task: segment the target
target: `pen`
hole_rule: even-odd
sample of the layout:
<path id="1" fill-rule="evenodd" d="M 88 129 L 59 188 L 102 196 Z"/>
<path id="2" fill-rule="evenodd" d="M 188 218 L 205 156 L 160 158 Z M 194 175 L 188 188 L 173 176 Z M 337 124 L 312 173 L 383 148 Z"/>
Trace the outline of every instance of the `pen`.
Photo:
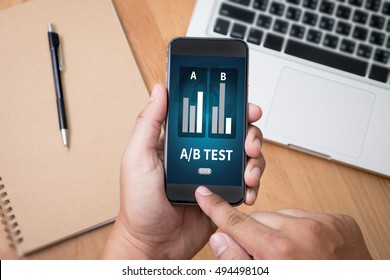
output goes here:
<path id="1" fill-rule="evenodd" d="M 60 130 L 64 147 L 67 151 L 68 147 L 68 131 L 66 117 L 62 88 L 60 73 L 63 69 L 62 58 L 59 47 L 60 45 L 59 37 L 57 33 L 53 31 L 53 25 L 49 21 L 48 26 L 48 35 L 52 64 L 56 97 L 57 106 L 59 122 Z"/>

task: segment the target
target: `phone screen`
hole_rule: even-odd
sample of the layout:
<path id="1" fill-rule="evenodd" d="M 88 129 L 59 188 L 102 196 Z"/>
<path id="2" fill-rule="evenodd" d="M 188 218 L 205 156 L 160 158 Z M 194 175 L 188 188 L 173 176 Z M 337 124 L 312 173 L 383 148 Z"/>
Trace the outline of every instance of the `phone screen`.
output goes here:
<path id="1" fill-rule="evenodd" d="M 244 145 L 246 130 L 246 118 L 247 62 L 245 56 L 208 55 L 189 54 L 176 54 L 172 52 L 169 59 L 169 99 L 166 146 L 166 181 L 167 187 L 174 186 L 181 188 L 201 186 L 216 187 L 223 193 L 222 187 L 237 187 L 241 189 L 240 200 L 244 192 L 243 188 L 244 184 L 243 176 L 245 161 Z"/>

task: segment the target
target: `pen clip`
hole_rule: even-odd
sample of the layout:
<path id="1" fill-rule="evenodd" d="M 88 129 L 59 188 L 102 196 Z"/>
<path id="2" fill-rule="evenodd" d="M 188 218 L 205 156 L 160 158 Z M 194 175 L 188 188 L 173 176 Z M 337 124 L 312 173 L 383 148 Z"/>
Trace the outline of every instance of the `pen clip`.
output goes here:
<path id="1" fill-rule="evenodd" d="M 59 70 L 62 72 L 64 69 L 63 57 L 62 54 L 61 46 L 60 44 L 58 48 L 59 54 Z"/>

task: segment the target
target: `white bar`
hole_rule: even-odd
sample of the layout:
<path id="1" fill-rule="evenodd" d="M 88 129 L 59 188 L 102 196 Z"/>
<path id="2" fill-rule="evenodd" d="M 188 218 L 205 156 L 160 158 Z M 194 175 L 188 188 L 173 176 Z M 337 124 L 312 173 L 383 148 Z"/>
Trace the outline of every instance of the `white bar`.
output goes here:
<path id="1" fill-rule="evenodd" d="M 309 280 L 316 279 L 320 280 L 335 279 L 364 279 L 387 280 L 390 274 L 390 260 L 340 260 L 336 261 L 324 260 L 260 260 L 198 260 L 194 261 L 188 260 L 178 260 L 174 261 L 164 260 L 147 261 L 143 260 L 120 260 L 116 261 L 86 260 L 81 262 L 76 260 L 38 260 L 34 261 L 26 260 L 1 260 L 1 278 L 9 280 L 31 279 L 50 280 L 54 278 L 60 280 L 76 279 L 113 280 L 131 279 L 136 280 L 158 279 L 183 280 L 188 279 L 211 280 L 238 280 L 268 279 L 277 280 Z"/>
<path id="2" fill-rule="evenodd" d="M 182 131 L 183 133 L 187 133 L 188 131 L 188 123 L 189 105 L 189 98 L 183 98 L 183 114 L 182 119 L 183 123 L 182 124 Z"/>
<path id="3" fill-rule="evenodd" d="M 203 93 L 202 91 L 198 91 L 197 100 L 197 114 L 196 119 L 197 117 L 196 126 L 196 133 L 202 133 L 203 112 Z"/>
<path id="4" fill-rule="evenodd" d="M 189 121 L 190 125 L 189 131 L 190 133 L 194 133 L 195 131 L 195 114 L 196 110 L 195 106 L 190 106 L 190 117 Z"/>
<path id="5" fill-rule="evenodd" d="M 226 126 L 225 130 L 226 128 L 225 134 L 231 134 L 231 127 L 232 119 L 230 118 L 226 118 Z"/>
<path id="6" fill-rule="evenodd" d="M 213 106 L 212 109 L 212 132 L 210 133 L 214 134 L 217 134 L 218 132 L 218 108 L 217 106 Z"/>
<path id="7" fill-rule="evenodd" d="M 224 134 L 224 126 L 225 116 L 224 118 L 225 110 L 225 83 L 220 83 L 219 102 L 219 118 L 218 133 L 220 134 Z"/>

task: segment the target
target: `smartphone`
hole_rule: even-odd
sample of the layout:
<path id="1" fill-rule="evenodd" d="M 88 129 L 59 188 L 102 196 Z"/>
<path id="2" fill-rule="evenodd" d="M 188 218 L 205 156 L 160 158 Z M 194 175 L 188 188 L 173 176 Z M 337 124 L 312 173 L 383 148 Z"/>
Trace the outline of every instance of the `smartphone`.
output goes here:
<path id="1" fill-rule="evenodd" d="M 165 170 L 165 187 L 168 200 L 175 204 L 196 204 L 195 195 L 196 187 L 205 186 L 233 205 L 239 205 L 244 200 L 245 192 L 244 172 L 246 164 L 246 156 L 244 150 L 244 144 L 247 127 L 247 98 L 248 48 L 245 42 L 235 39 L 191 38 L 176 38 L 170 42 L 168 48 L 167 69 L 168 111 L 166 124 L 164 160 Z"/>

